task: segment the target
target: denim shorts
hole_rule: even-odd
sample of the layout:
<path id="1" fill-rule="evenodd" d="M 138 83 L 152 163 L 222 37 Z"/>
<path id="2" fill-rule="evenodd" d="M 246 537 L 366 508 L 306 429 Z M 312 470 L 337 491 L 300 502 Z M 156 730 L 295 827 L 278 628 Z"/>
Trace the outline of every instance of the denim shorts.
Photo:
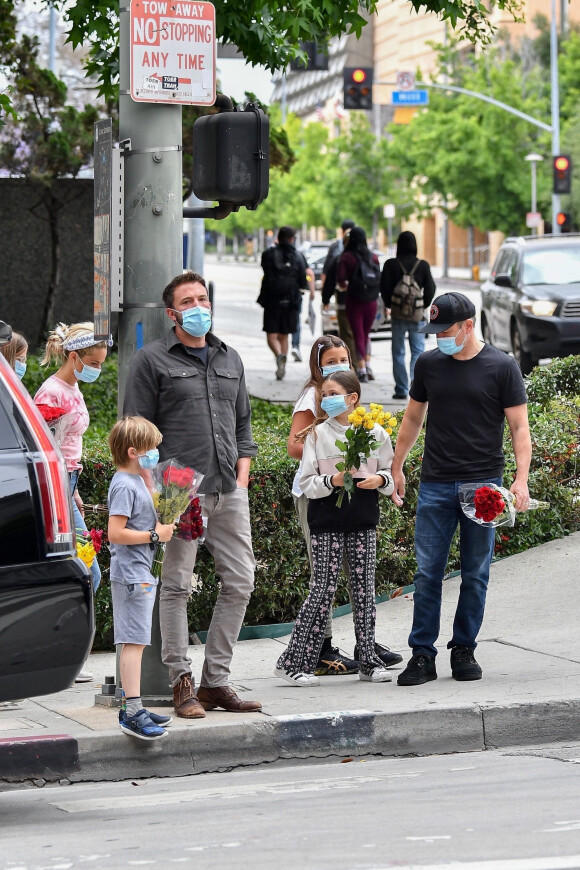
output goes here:
<path id="1" fill-rule="evenodd" d="M 128 584 L 111 581 L 111 590 L 114 624 L 114 644 L 125 644 L 150 645 L 152 616 L 156 593 L 156 585 L 149 583 L 142 583 Z"/>

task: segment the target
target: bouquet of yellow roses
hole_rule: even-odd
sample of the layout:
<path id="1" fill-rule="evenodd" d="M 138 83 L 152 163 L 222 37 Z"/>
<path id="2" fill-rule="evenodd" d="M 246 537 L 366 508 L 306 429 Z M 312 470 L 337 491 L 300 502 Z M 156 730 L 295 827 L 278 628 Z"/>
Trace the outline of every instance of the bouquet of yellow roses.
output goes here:
<path id="1" fill-rule="evenodd" d="M 382 404 L 370 403 L 368 412 L 363 405 L 358 407 L 347 417 L 350 425 L 345 434 L 345 441 L 338 439 L 334 442 L 342 453 L 342 459 L 336 465 L 337 471 L 344 472 L 344 483 L 338 496 L 336 504 L 340 508 L 345 492 L 350 501 L 355 486 L 352 472 L 359 470 L 362 462 L 369 458 L 372 451 L 381 445 L 373 437 L 372 432 L 377 424 L 383 428 L 390 435 L 397 424 L 396 418 L 388 412 L 384 411 Z"/>

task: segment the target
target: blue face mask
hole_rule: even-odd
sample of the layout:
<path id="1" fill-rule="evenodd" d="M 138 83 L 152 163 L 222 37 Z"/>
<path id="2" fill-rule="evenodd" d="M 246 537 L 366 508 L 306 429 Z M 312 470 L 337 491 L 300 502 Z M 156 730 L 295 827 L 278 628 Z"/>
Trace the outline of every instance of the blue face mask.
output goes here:
<path id="1" fill-rule="evenodd" d="M 196 306 L 177 313 L 182 314 L 182 321 L 181 325 L 185 332 L 194 337 L 203 337 L 210 330 L 212 321 L 211 312 L 209 309 L 200 306 Z"/>
<path id="2" fill-rule="evenodd" d="M 144 469 L 151 470 L 156 467 L 159 461 L 159 452 L 157 448 L 148 450 L 145 454 L 138 456 L 139 465 Z"/>
<path id="3" fill-rule="evenodd" d="M 342 371 L 350 371 L 350 366 L 347 364 L 333 364 L 335 365 L 323 366 L 321 368 L 323 378 L 335 372 Z"/>
<path id="4" fill-rule="evenodd" d="M 15 361 L 15 371 L 18 378 L 22 379 L 27 370 L 27 366 L 26 362 L 23 362 L 17 359 Z"/>
<path id="5" fill-rule="evenodd" d="M 342 413 L 346 412 L 348 408 L 345 395 L 335 395 L 333 396 L 324 397 L 321 401 L 321 408 L 329 417 L 333 418 L 338 416 Z"/>
<path id="6" fill-rule="evenodd" d="M 455 336 L 437 338 L 437 344 L 440 351 L 447 355 L 454 355 L 462 351 L 466 343 L 467 335 L 461 345 L 456 345 L 456 339 L 463 327 L 462 326 Z"/>
<path id="7" fill-rule="evenodd" d="M 101 369 L 99 369 L 83 364 L 83 368 L 80 372 L 74 367 L 74 374 L 77 380 L 87 383 L 92 383 L 98 379 L 101 373 Z"/>

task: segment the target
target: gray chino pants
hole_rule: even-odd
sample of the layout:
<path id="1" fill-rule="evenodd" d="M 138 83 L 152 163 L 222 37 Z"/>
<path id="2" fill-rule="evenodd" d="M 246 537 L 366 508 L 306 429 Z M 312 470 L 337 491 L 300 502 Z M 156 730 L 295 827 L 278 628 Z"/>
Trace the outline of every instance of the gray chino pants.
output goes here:
<path id="1" fill-rule="evenodd" d="M 253 588 L 255 563 L 252 547 L 249 511 L 248 490 L 241 488 L 224 494 L 208 493 L 201 497 L 203 515 L 208 518 L 205 543 L 213 558 L 221 583 L 205 645 L 205 657 L 200 684 L 208 688 L 228 685 L 233 651 Z M 191 582 L 197 554 L 197 541 L 188 542 L 175 537 L 167 544 L 161 580 L 160 599 L 160 624 L 162 639 L 162 659 L 169 669 L 172 687 L 176 685 L 184 674 L 191 674 L 191 660 L 188 656 L 189 636 L 187 614 L 187 602 L 192 590 Z"/>

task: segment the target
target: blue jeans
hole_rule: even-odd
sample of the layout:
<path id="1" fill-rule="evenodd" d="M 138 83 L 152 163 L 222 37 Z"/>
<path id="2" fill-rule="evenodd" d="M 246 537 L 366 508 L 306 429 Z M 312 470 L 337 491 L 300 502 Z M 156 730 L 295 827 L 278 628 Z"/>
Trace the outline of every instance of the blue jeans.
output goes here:
<path id="1" fill-rule="evenodd" d="M 297 329 L 292 335 L 292 348 L 300 349 L 301 331 L 301 322 L 302 300 L 302 295 L 301 293 L 298 312 Z"/>
<path id="2" fill-rule="evenodd" d="M 408 640 L 414 654 L 424 653 L 432 657 L 437 655 L 435 644 L 439 635 L 442 591 L 442 584 L 451 543 L 458 524 L 460 532 L 461 583 L 451 639 L 446 647 L 463 646 L 473 650 L 483 620 L 490 565 L 494 550 L 495 530 L 478 524 L 464 516 L 458 497 L 459 481 L 446 483 L 420 482 L 415 531 L 415 550 L 418 568 L 415 578 L 413 624 Z M 501 477 L 481 482 L 501 483 Z"/>
<path id="3" fill-rule="evenodd" d="M 92 579 L 93 593 L 96 593 L 101 581 L 101 573 L 96 556 L 90 568 Z M 84 519 L 73 497 L 72 501 L 75 529 L 87 531 L 87 527 Z M 77 470 L 69 473 L 70 489 L 72 497 L 77 487 L 79 472 Z"/>
<path id="4" fill-rule="evenodd" d="M 393 372 L 395 384 L 395 392 L 401 396 L 409 394 L 409 380 L 407 374 L 405 360 L 405 337 L 407 333 L 411 352 L 410 371 L 410 381 L 413 379 L 415 363 L 418 357 L 425 349 L 425 335 L 417 331 L 420 324 L 412 321 L 392 319 L 391 323 Z"/>

